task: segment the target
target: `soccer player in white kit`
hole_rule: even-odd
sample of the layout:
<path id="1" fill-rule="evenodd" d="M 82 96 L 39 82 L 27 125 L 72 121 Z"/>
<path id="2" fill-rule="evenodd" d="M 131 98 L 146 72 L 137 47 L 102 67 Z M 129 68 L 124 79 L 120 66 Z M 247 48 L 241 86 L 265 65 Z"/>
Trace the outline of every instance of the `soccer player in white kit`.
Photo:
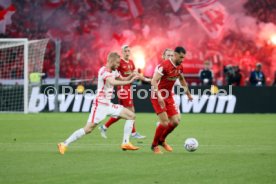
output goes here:
<path id="1" fill-rule="evenodd" d="M 139 77 L 135 73 L 125 78 L 120 75 L 117 70 L 120 64 L 120 56 L 115 52 L 111 52 L 108 56 L 106 66 L 101 67 L 98 73 L 98 81 L 97 94 L 94 100 L 89 117 L 85 126 L 76 131 L 71 135 L 65 141 L 58 144 L 58 148 L 59 152 L 63 155 L 67 150 L 69 144 L 77 140 L 87 134 L 91 133 L 99 123 L 103 120 L 108 116 L 120 117 L 127 120 L 125 124 L 124 129 L 123 141 L 121 147 L 122 150 L 137 150 L 140 148 L 131 144 L 129 140 L 135 118 L 135 114 L 131 111 L 127 109 L 120 105 L 111 103 L 111 100 L 114 86 L 121 85 L 126 85 L 131 83 Z"/>

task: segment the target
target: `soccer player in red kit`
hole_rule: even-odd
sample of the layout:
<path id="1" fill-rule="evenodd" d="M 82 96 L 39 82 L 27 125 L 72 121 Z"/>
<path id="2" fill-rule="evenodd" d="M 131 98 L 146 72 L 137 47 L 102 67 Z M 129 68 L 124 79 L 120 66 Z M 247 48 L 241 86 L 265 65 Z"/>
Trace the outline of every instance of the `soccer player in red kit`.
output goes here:
<path id="1" fill-rule="evenodd" d="M 167 144 L 165 140 L 168 135 L 176 128 L 180 121 L 180 117 L 178 109 L 173 98 L 173 94 L 172 89 L 174 85 L 176 80 L 179 79 L 180 83 L 184 89 L 189 101 L 193 99 L 189 91 L 188 86 L 184 78 L 183 73 L 183 66 L 180 64 L 182 63 L 186 53 L 185 49 L 182 47 L 175 47 L 174 54 L 173 58 L 163 61 L 157 66 L 153 77 L 151 82 L 153 91 L 151 98 L 151 101 L 154 109 L 159 118 L 160 124 L 157 126 L 154 138 L 152 144 L 151 148 L 154 153 L 158 154 L 162 154 L 162 152 L 158 146 L 162 146 L 166 151 L 172 152 L 173 150 L 171 146 Z"/>
<path id="2" fill-rule="evenodd" d="M 117 70 L 119 71 L 122 77 L 127 77 L 134 73 L 136 73 L 135 71 L 135 67 L 134 62 L 130 59 L 131 51 L 129 46 L 127 45 L 122 46 L 122 51 L 123 57 L 120 61 L 120 65 Z M 118 91 L 118 94 L 119 104 L 132 111 L 133 112 L 135 112 L 133 101 L 131 88 L 131 84 L 127 85 L 117 87 Z M 101 130 L 101 135 L 103 138 L 107 138 L 106 133 L 107 129 L 114 123 L 116 122 L 121 118 L 117 117 L 110 117 L 110 119 L 103 125 L 99 127 L 100 132 Z M 136 131 L 135 123 L 134 125 L 132 131 L 131 137 L 139 139 L 145 138 L 146 137 L 142 135 L 137 132 Z M 147 82 L 150 82 L 151 80 L 140 75 L 140 79 Z"/>

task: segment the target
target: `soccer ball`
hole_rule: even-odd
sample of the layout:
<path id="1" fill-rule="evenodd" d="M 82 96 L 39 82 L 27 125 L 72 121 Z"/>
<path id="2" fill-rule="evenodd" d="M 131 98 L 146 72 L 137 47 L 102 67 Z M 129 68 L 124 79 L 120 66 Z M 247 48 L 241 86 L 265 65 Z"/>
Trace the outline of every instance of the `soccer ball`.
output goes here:
<path id="1" fill-rule="evenodd" d="M 188 138 L 185 140 L 184 147 L 187 151 L 192 152 L 196 151 L 199 145 L 198 141 L 194 138 Z"/>

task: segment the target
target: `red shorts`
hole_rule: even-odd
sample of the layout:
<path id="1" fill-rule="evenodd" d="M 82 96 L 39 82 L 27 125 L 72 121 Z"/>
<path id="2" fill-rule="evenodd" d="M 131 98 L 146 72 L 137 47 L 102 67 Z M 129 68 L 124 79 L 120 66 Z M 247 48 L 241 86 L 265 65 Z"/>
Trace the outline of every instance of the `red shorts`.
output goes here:
<path id="1" fill-rule="evenodd" d="M 125 107 L 132 107 L 134 106 L 133 99 L 133 94 L 131 90 L 131 86 L 130 85 L 126 85 L 124 86 L 118 86 L 118 91 L 117 93 L 119 104 Z"/>
<path id="2" fill-rule="evenodd" d="M 165 105 L 165 106 L 163 109 L 158 102 L 157 98 L 155 99 L 151 98 L 151 102 L 155 111 L 157 115 L 163 112 L 166 112 L 169 118 L 170 117 L 171 117 L 175 115 L 179 114 L 178 109 L 175 103 L 174 99 L 172 95 L 168 96 L 170 97 L 164 99 Z"/>

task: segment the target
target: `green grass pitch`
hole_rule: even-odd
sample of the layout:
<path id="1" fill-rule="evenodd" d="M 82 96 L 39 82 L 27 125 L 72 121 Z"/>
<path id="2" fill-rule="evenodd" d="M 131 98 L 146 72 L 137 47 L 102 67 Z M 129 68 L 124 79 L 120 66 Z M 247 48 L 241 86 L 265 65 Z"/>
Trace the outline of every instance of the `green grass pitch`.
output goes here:
<path id="1" fill-rule="evenodd" d="M 154 134 L 157 119 L 155 114 L 137 114 L 137 130 L 148 137 L 142 141 L 132 140 L 133 144 L 140 146 L 140 150 L 133 152 L 119 150 L 122 139 L 124 120 L 114 125 L 107 131 L 108 139 L 102 139 L 97 128 L 93 133 L 70 145 L 69 150 L 64 156 L 58 154 L 56 144 L 66 138 L 74 131 L 83 126 L 88 117 L 88 113 L 42 113 L 40 114 L 0 114 L 0 184 L 35 183 L 56 184 L 82 183 L 129 184 L 135 183 L 142 184 L 160 184 L 164 183 L 177 184 L 187 183 L 202 184 L 217 184 L 231 183 L 235 184 L 256 183 L 264 184 L 276 183 L 276 115 L 269 114 L 235 115 L 188 114 L 182 116 L 181 125 L 168 137 L 168 141 L 175 150 L 171 153 L 166 152 L 162 155 L 154 155 L 149 148 Z M 190 153 L 184 150 L 183 144 L 186 137 L 195 137 L 199 142 L 199 148 L 196 152 Z"/>

